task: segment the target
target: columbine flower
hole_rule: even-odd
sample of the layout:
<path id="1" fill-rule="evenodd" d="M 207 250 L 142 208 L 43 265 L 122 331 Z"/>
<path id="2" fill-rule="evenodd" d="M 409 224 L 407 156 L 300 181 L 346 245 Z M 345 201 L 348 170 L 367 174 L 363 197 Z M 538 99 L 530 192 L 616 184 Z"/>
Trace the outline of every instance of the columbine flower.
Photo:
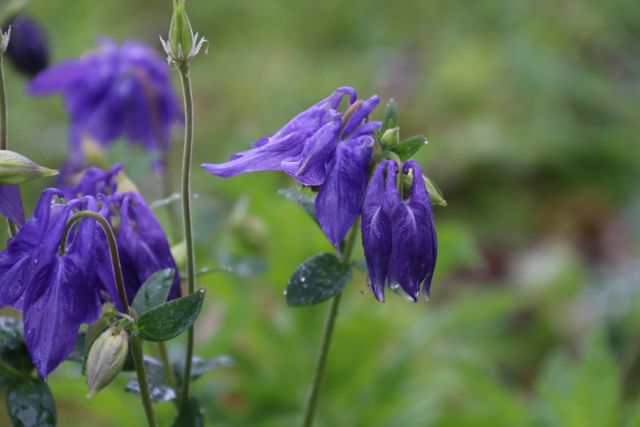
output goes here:
<path id="1" fill-rule="evenodd" d="M 49 47 L 46 33 L 40 24 L 30 16 L 24 13 L 18 13 L 4 23 L 3 28 L 11 27 L 11 34 L 10 41 L 7 47 L 7 55 L 13 65 L 21 72 L 31 77 L 46 68 L 49 62 Z"/>
<path id="2" fill-rule="evenodd" d="M 63 361 L 73 349 L 80 323 L 93 323 L 101 313 L 100 290 L 95 267 L 95 223 L 87 219 L 82 220 L 75 232 L 70 236 L 65 253 L 60 253 L 58 249 L 68 219 L 76 209 L 96 210 L 97 206 L 95 200 L 88 198 L 65 203 L 56 198 L 62 195 L 58 190 L 50 189 L 44 191 L 33 214 L 16 236 L 9 241 L 7 248 L 0 253 L 0 307 L 8 305 L 24 311 L 25 339 L 31 357 L 39 373 L 45 377 Z"/>
<path id="3" fill-rule="evenodd" d="M 384 301 L 384 288 L 387 281 L 393 287 L 399 286 L 416 302 L 422 284 L 426 296 L 428 295 L 437 257 L 437 241 L 431 204 L 419 165 L 413 160 L 404 163 L 403 174 L 408 174 L 411 170 L 413 177 L 410 193 L 406 200 L 402 200 L 396 183 L 398 172 L 398 166 L 394 161 L 385 160 L 378 165 L 367 188 L 362 210 L 362 239 L 369 272 L 370 284 L 376 298 L 380 301 Z"/>
<path id="4" fill-rule="evenodd" d="M 171 84 L 168 67 L 157 54 L 144 44 L 128 41 L 119 46 L 110 40 L 101 40 L 97 49 L 77 59 L 65 61 L 50 68 L 37 75 L 28 85 L 29 93 L 37 96 L 61 93 L 70 116 L 71 161 L 76 164 L 83 164 L 82 141 L 88 139 L 105 146 L 124 136 L 131 142 L 139 144 L 147 151 L 164 152 L 169 148 L 171 126 L 183 119 Z M 163 166 L 160 159 L 155 165 Z"/>
<path id="5" fill-rule="evenodd" d="M 171 254 L 169 242 L 159 222 L 140 194 L 134 191 L 120 192 L 118 188 L 122 175 L 122 167 L 117 165 L 106 171 L 93 167 L 88 169 L 84 174 L 76 186 L 67 190 L 68 197 L 78 197 L 86 195 L 99 197 L 102 203 L 101 213 L 111 224 L 115 231 L 128 299 L 131 301 L 145 280 L 159 270 L 170 268 L 176 271 L 172 290 L 168 298 L 175 298 L 180 295 L 178 270 L 174 259 Z M 108 252 L 105 245 L 97 256 L 101 259 L 98 266 L 98 273 L 105 288 L 110 291 L 112 302 L 122 310 L 115 288 Z"/>
<path id="6" fill-rule="evenodd" d="M 214 175 L 228 177 L 249 172 L 275 170 L 283 171 L 296 179 L 300 184 L 319 188 L 316 206 L 318 220 L 329 241 L 339 250 L 340 243 L 359 214 L 361 201 L 365 191 L 369 164 L 372 152 L 374 130 L 380 126 L 379 122 L 363 123 L 380 101 L 377 95 L 365 101 L 357 100 L 356 90 L 349 87 L 342 87 L 326 98 L 290 120 L 284 127 L 271 136 L 264 137 L 253 143 L 252 149 L 233 155 L 228 162 L 221 164 L 204 164 L 203 168 Z M 349 95 L 349 105 L 345 113 L 340 113 L 337 109 L 345 95 Z"/>

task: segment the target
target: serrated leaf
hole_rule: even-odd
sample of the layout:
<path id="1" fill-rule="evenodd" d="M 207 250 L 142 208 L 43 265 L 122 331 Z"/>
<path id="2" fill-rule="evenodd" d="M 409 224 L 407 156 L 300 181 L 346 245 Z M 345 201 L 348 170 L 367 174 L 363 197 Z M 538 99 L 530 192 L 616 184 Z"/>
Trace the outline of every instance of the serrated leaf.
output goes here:
<path id="1" fill-rule="evenodd" d="M 144 366 L 148 384 L 149 384 L 150 396 L 153 403 L 160 403 L 175 400 L 177 396 L 176 390 L 172 387 L 166 379 L 163 366 L 160 361 L 152 357 L 146 356 L 144 358 Z M 125 391 L 134 394 L 140 394 L 140 387 L 136 378 L 128 382 L 125 387 Z"/>
<path id="2" fill-rule="evenodd" d="M 438 187 L 434 181 L 425 175 L 423 175 L 424 182 L 426 187 L 428 191 L 431 202 L 435 205 L 446 207 L 447 203 L 443 196 L 443 194 L 439 187 Z"/>
<path id="3" fill-rule="evenodd" d="M 382 135 L 386 130 L 391 129 L 398 127 L 399 120 L 399 116 L 396 102 L 392 97 L 386 105 L 381 130 Z"/>
<path id="4" fill-rule="evenodd" d="M 317 218 L 315 207 L 315 199 L 304 193 L 293 188 L 289 189 L 279 189 L 277 193 L 297 203 L 315 222 L 319 225 Z"/>
<path id="5" fill-rule="evenodd" d="M 415 154 L 428 142 L 427 138 L 421 135 L 417 135 L 406 139 L 402 141 L 397 145 L 391 149 L 403 161 L 409 160 Z"/>
<path id="6" fill-rule="evenodd" d="M 198 401 L 194 398 L 190 398 L 180 409 L 178 414 L 171 427 L 204 427 L 204 412 Z"/>
<path id="7" fill-rule="evenodd" d="M 5 398 L 9 416 L 14 427 L 55 427 L 57 417 L 55 403 L 51 393 L 46 383 L 38 379 L 27 379 L 25 380 L 11 384 L 7 389 Z"/>
<path id="8" fill-rule="evenodd" d="M 146 280 L 137 293 L 133 301 L 132 306 L 137 313 L 141 315 L 153 308 L 160 305 L 166 301 L 172 286 L 175 272 L 173 269 L 164 269 L 153 274 Z"/>
<path id="9" fill-rule="evenodd" d="M 289 280 L 285 293 L 287 304 L 290 306 L 308 306 L 317 304 L 327 300 L 339 293 L 344 288 L 351 278 L 351 267 L 343 263 L 333 254 L 327 253 L 323 253 L 312 257 L 300 264 Z"/>
<path id="10" fill-rule="evenodd" d="M 174 338 L 182 333 L 194 323 L 200 312 L 204 300 L 205 292 L 204 288 L 199 290 L 190 295 L 164 303 L 152 309 L 141 315 L 137 323 L 138 328 L 137 335 L 141 338 L 148 341 L 165 341 Z"/>

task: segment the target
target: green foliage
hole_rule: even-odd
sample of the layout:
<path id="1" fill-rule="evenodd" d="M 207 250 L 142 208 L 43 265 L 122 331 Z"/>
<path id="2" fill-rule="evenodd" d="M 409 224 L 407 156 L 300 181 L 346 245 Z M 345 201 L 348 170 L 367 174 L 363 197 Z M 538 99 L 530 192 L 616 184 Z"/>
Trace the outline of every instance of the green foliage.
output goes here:
<path id="1" fill-rule="evenodd" d="M 138 291 L 131 305 L 134 310 L 140 315 L 141 315 L 158 306 L 166 301 L 171 289 L 175 273 L 174 269 L 165 269 L 155 273 L 148 278 Z"/>
<path id="2" fill-rule="evenodd" d="M 56 424 L 56 409 L 54 401 L 48 386 L 45 382 L 39 379 L 25 379 L 21 381 L 13 383 L 7 389 L 5 398 L 8 411 L 11 421 L 14 427 L 54 427 Z"/>
<path id="3" fill-rule="evenodd" d="M 176 337 L 188 329 L 197 319 L 203 304 L 205 293 L 205 289 L 200 289 L 192 294 L 159 305 L 145 312 L 140 317 L 136 323 L 137 327 L 135 332 L 140 338 L 150 341 L 166 341 Z"/>
<path id="4" fill-rule="evenodd" d="M 343 290 L 350 280 L 352 275 L 350 266 L 342 262 L 333 254 L 323 253 L 312 257 L 300 264 L 290 278 L 285 293 L 286 301 L 289 306 L 295 307 L 315 305 L 330 299 Z"/>

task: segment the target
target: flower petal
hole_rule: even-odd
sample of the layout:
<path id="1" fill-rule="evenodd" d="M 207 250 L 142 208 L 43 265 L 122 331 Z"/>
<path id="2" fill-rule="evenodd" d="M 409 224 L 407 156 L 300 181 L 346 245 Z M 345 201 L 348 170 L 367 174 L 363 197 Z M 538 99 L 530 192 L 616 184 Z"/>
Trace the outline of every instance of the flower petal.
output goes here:
<path id="1" fill-rule="evenodd" d="M 366 189 L 369 165 L 372 153 L 373 138 L 367 136 L 354 139 L 350 139 L 339 144 L 336 150 L 336 154 L 325 182 L 320 189 L 315 204 L 318 220 L 324 233 L 340 255 L 340 244 L 360 213 L 362 200 Z"/>
<path id="2" fill-rule="evenodd" d="M 24 212 L 19 187 L 11 185 L 0 185 L 0 213 L 14 223 L 21 226 L 25 223 Z"/>
<path id="3" fill-rule="evenodd" d="M 375 109 L 378 104 L 380 100 L 378 95 L 374 95 L 362 103 L 357 110 L 353 112 L 353 113 L 344 126 L 343 135 L 348 135 L 358 127 L 371 113 Z"/>
<path id="4" fill-rule="evenodd" d="M 386 160 L 379 163 L 368 184 L 362 207 L 362 222 L 361 229 L 363 246 L 369 274 L 370 285 L 376 298 L 380 302 L 384 301 L 384 289 L 388 274 L 390 258 L 392 250 L 391 221 L 385 207 L 393 203 L 399 203 L 399 199 L 387 201 L 385 174 L 387 183 L 395 183 L 398 170 L 397 164 L 393 161 Z"/>
<path id="5" fill-rule="evenodd" d="M 414 179 L 408 200 L 399 204 L 394 210 L 391 216 L 392 224 L 392 252 L 390 268 L 390 279 L 392 283 L 400 285 L 404 291 L 416 301 L 418 297 L 421 284 L 427 279 L 427 291 L 435 266 L 435 231 L 431 206 L 419 165 L 414 161 L 408 161 L 403 168 L 405 175 L 412 168 L 414 175 Z"/>

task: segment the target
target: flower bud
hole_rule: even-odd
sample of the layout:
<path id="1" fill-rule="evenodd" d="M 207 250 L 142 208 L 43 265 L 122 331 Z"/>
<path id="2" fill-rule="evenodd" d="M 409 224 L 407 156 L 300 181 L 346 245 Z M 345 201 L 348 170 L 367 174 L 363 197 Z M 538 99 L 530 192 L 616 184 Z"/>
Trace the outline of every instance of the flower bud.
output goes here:
<path id="1" fill-rule="evenodd" d="M 399 127 L 387 129 L 382 135 L 381 138 L 381 146 L 387 149 L 390 149 L 398 145 L 399 141 Z"/>
<path id="2" fill-rule="evenodd" d="M 174 8 L 170 24 L 169 33 L 169 41 L 171 50 L 176 58 L 181 59 L 186 58 L 193 46 L 193 32 L 184 7 L 184 0 L 174 0 Z"/>
<path id="3" fill-rule="evenodd" d="M 9 27 L 6 32 L 4 31 L 0 28 L 0 56 L 4 55 L 4 54 L 7 50 L 8 45 L 9 43 L 11 32 L 11 28 Z"/>
<path id="4" fill-rule="evenodd" d="M 27 76 L 33 76 L 41 71 L 49 65 L 49 47 L 46 33 L 38 22 L 24 13 L 19 13 L 3 24 L 3 28 L 11 27 L 11 39 L 6 51 L 8 57 L 15 68 Z"/>
<path id="5" fill-rule="evenodd" d="M 128 349 L 128 333 L 123 329 L 117 333 L 116 328 L 112 326 L 103 332 L 94 342 L 89 352 L 86 365 L 86 381 L 89 388 L 89 392 L 87 398 L 91 399 L 101 390 L 114 380 L 121 370 L 126 360 Z"/>
<path id="6" fill-rule="evenodd" d="M 35 163 L 29 159 L 22 155 L 8 150 L 0 150 L 0 185 L 18 185 L 34 179 L 56 175 L 59 171 L 46 168 Z"/>

